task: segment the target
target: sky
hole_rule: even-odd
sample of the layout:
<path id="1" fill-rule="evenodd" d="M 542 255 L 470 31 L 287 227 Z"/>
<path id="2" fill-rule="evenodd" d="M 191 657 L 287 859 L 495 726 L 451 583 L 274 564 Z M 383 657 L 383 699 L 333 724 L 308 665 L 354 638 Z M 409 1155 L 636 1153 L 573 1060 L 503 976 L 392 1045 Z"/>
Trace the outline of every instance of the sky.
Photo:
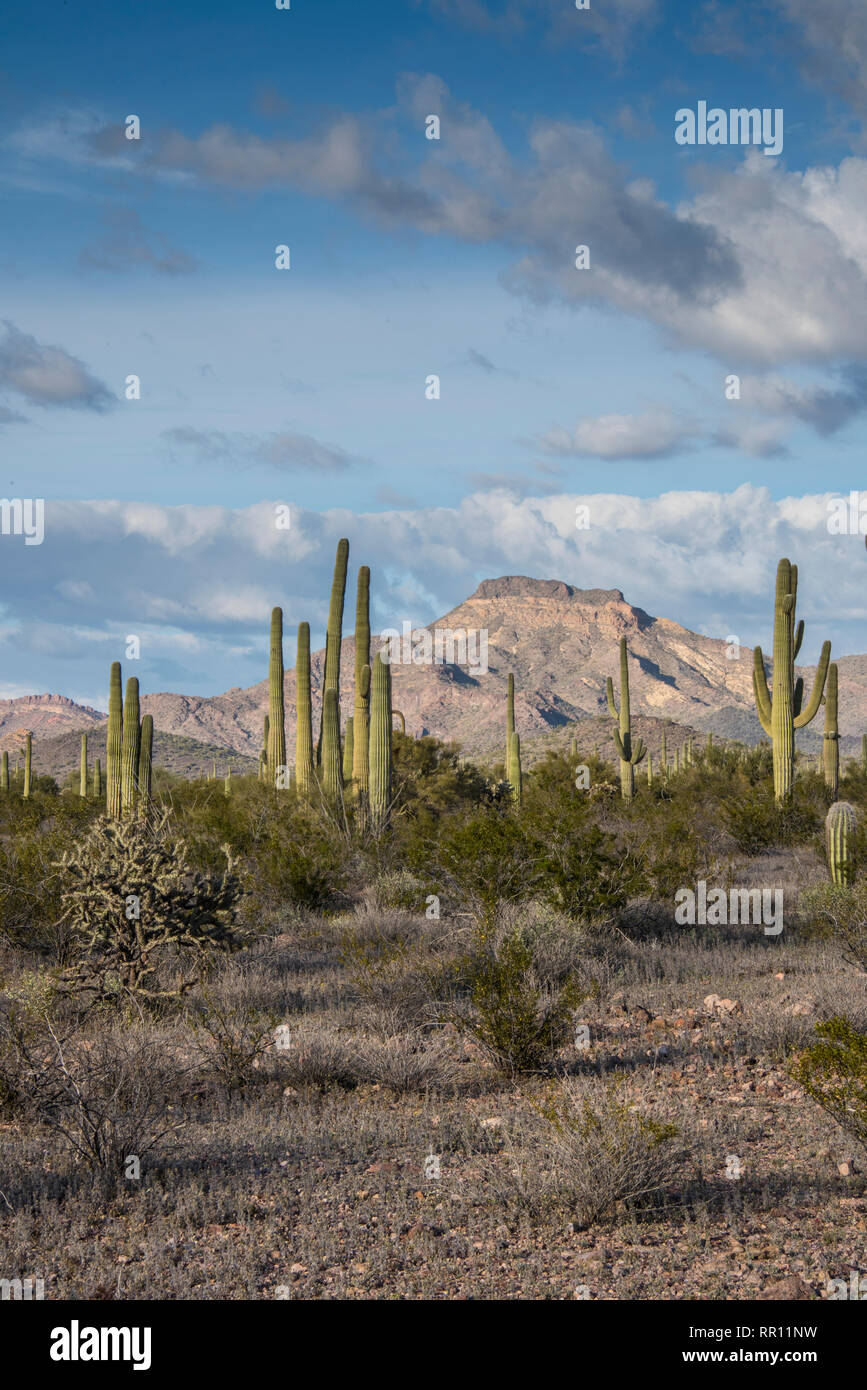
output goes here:
<path id="1" fill-rule="evenodd" d="M 123 4 L 84 0 L 43 11 L 19 5 L 0 15 L 0 481 L 5 498 L 44 499 L 44 541 L 0 533 L 0 697 L 53 691 L 104 709 L 108 667 L 138 635 L 141 689 L 209 695 L 265 677 L 270 607 L 284 607 L 289 665 L 299 620 L 322 642 L 336 539 L 350 537 L 350 618 L 356 567 L 371 565 L 374 627 L 427 623 L 461 602 L 484 578 L 516 573 L 623 591 L 630 603 L 706 634 L 769 645 L 774 568 L 784 553 L 800 565 L 805 660 L 830 636 L 837 655 L 867 651 L 867 555 L 860 535 L 828 532 L 828 499 L 862 488 L 867 392 L 867 9 L 861 0 L 594 0 L 580 11 L 571 0 L 314 0 Z M 783 146 L 677 142 L 678 112 L 777 111 Z"/>

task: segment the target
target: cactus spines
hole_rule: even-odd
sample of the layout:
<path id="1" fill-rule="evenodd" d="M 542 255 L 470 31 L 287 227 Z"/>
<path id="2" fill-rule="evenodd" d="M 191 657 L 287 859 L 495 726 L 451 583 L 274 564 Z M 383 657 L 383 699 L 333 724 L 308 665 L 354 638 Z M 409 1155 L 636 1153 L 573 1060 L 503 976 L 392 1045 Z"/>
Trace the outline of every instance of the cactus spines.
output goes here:
<path id="1" fill-rule="evenodd" d="M 24 798 L 29 798 L 31 794 L 32 768 L 32 736 L 31 732 L 26 732 L 25 737 L 25 754 L 24 775 L 23 790 L 22 794 Z"/>
<path id="2" fill-rule="evenodd" d="M 831 643 L 826 641 L 823 645 L 809 702 L 803 707 L 803 679 L 795 679 L 794 666 L 804 635 L 804 621 L 795 622 L 798 568 L 785 558 L 778 562 L 774 619 L 772 693 L 768 688 L 762 649 L 758 645 L 754 650 L 753 686 L 758 715 L 764 732 L 772 739 L 775 800 L 778 805 L 789 801 L 792 795 L 794 775 L 794 731 L 809 724 L 817 713 L 821 702 L 830 660 Z"/>
<path id="3" fill-rule="evenodd" d="M 647 749 L 640 738 L 632 744 L 628 667 L 628 656 L 626 638 L 620 640 L 620 707 L 619 716 L 615 702 L 612 678 L 608 677 L 606 683 L 606 691 L 609 713 L 613 719 L 619 719 L 619 730 L 614 731 L 613 736 L 620 763 L 622 797 L 629 802 L 634 796 L 634 768 L 644 757 Z"/>
<path id="4" fill-rule="evenodd" d="M 124 701 L 122 729 L 121 786 L 121 798 L 122 816 L 127 817 L 133 814 L 136 800 L 138 777 L 141 731 L 139 719 L 139 682 L 137 677 L 130 677 L 127 681 Z"/>
<path id="5" fill-rule="evenodd" d="M 515 720 L 515 683 L 513 674 L 509 673 L 507 681 L 507 720 L 505 754 L 505 763 L 508 779 L 508 770 L 511 753 L 511 738 L 516 729 Z"/>
<path id="6" fill-rule="evenodd" d="M 383 662 L 381 653 L 377 653 L 372 669 L 371 686 L 369 748 L 369 802 L 371 818 L 374 829 L 381 830 L 387 825 L 390 809 L 392 790 L 392 747 L 391 672 L 389 663 Z"/>
<path id="7" fill-rule="evenodd" d="M 354 716 L 347 717 L 345 729 L 343 753 L 343 780 L 345 786 L 352 780 L 353 772 L 354 750 Z"/>
<path id="8" fill-rule="evenodd" d="M 101 763 L 99 757 L 95 761 L 93 780 L 93 793 L 95 798 L 100 798 L 102 794 L 102 780 Z"/>
<path id="9" fill-rule="evenodd" d="M 80 765 L 80 786 L 79 793 L 81 798 L 87 798 L 88 794 L 88 772 L 87 749 L 87 733 L 82 731 L 81 740 Z"/>
<path id="10" fill-rule="evenodd" d="M 309 801 L 312 795 L 314 783 L 310 657 L 310 630 L 308 622 L 301 622 L 298 627 L 296 665 L 296 783 L 298 796 Z"/>
<path id="11" fill-rule="evenodd" d="M 2 764 L 0 764 L 0 790 L 7 792 L 9 791 L 9 768 L 8 751 L 4 751 L 2 755 Z"/>
<path id="12" fill-rule="evenodd" d="M 838 666 L 833 661 L 829 666 L 826 684 L 823 747 L 823 764 L 825 784 L 831 795 L 832 800 L 836 800 L 839 783 L 839 743 L 838 720 Z"/>
<path id="13" fill-rule="evenodd" d="M 153 717 L 148 714 L 143 716 L 141 723 L 138 773 L 139 814 L 145 817 L 149 815 L 151 807 L 152 767 L 153 734 L 154 730 Z"/>
<path id="14" fill-rule="evenodd" d="M 829 809 L 825 823 L 827 856 L 832 881 L 841 886 L 848 886 L 852 881 L 854 874 L 856 817 L 854 809 L 849 802 L 835 802 Z"/>
<path id="15" fill-rule="evenodd" d="M 368 787 L 370 692 L 370 633 L 369 600 L 370 568 L 363 565 L 358 571 L 355 635 L 355 685 L 354 689 L 352 775 L 356 796 L 365 797 Z"/>
<path id="16" fill-rule="evenodd" d="M 325 717 L 324 695 L 327 690 L 334 690 L 338 697 L 338 715 L 339 710 L 340 666 L 343 615 L 349 551 L 349 541 L 343 537 L 338 543 L 329 608 L 323 688 L 323 702 L 316 762 L 320 765 L 324 757 L 323 744 Z"/>
<path id="17" fill-rule="evenodd" d="M 111 665 L 106 753 L 106 770 L 107 810 L 108 817 L 120 819 L 122 808 L 121 775 L 123 710 L 121 667 L 120 662 L 115 662 Z"/>
<path id="18" fill-rule="evenodd" d="M 507 780 L 510 786 L 512 799 L 517 806 L 521 806 L 522 796 L 522 772 L 520 754 L 520 738 L 517 732 L 513 731 L 510 737 L 509 750 L 509 758 L 507 766 Z"/>
<path id="19" fill-rule="evenodd" d="M 269 671 L 269 699 L 267 748 L 267 780 L 270 787 L 275 788 L 277 784 L 277 769 L 286 765 L 286 752 L 284 706 L 283 625 L 282 608 L 274 607 L 271 617 Z"/>
<path id="20" fill-rule="evenodd" d="M 337 691 L 331 688 L 324 691 L 323 702 L 322 739 L 322 758 L 320 776 L 323 793 L 328 800 L 335 801 L 340 798 L 343 785 L 340 752 L 339 707 Z"/>

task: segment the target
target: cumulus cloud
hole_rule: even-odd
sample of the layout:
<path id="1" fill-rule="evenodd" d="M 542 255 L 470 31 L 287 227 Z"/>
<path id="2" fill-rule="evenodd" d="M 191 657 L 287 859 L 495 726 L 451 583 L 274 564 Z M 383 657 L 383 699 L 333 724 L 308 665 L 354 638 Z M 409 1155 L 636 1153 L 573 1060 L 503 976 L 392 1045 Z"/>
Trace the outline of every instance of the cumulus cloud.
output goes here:
<path id="1" fill-rule="evenodd" d="M 316 644 L 323 640 L 335 546 L 343 534 L 351 540 L 351 565 L 373 564 L 373 620 L 376 630 L 409 619 L 420 624 L 449 611 L 488 577 L 512 574 L 561 579 L 582 588 L 621 588 L 630 602 L 654 614 L 721 638 L 735 633 L 744 645 L 768 641 L 776 561 L 785 554 L 800 565 L 799 608 L 807 623 L 804 659 L 813 659 L 823 638 L 831 638 L 838 654 L 863 651 L 867 604 L 862 537 L 829 535 L 827 497 L 821 494 L 776 500 L 765 489 L 744 486 L 731 493 L 673 492 L 651 498 L 566 492 L 525 497 L 504 490 L 473 494 L 451 509 L 408 507 L 356 515 L 337 509 L 320 514 L 293 507 L 291 529 L 276 529 L 273 503 L 239 509 L 112 502 L 46 502 L 46 537 L 36 566 L 22 565 L 15 546 L 0 545 L 0 581 L 7 611 L 1 638 L 6 666 L 21 680 L 41 662 L 62 658 L 83 688 L 96 688 L 128 632 L 148 632 L 149 688 L 167 688 L 161 673 L 185 642 L 195 653 L 195 694 L 255 682 L 266 671 L 268 616 L 274 602 L 284 606 L 288 653 L 296 623 L 310 620 Z M 576 505 L 589 507 L 590 528 L 576 529 Z"/>
<path id="2" fill-rule="evenodd" d="M 58 346 L 40 344 L 33 336 L 25 334 L 9 321 L 4 321 L 5 336 L 0 341 L 0 387 L 18 394 L 34 405 L 46 407 L 78 408 L 103 411 L 116 402 L 106 386 L 91 375 L 82 362 Z"/>
<path id="3" fill-rule="evenodd" d="M 595 457 L 612 460 L 624 458 L 654 458 L 667 457 L 681 451 L 697 434 L 695 427 L 680 419 L 671 412 L 660 410 L 646 412 L 640 415 L 610 414 L 581 420 L 572 432 L 559 428 L 550 430 L 539 439 L 538 444 L 547 452 L 562 456 Z"/>
<path id="4" fill-rule="evenodd" d="M 338 446 L 325 444 L 307 435 L 288 432 L 273 432 L 265 436 L 257 437 L 237 432 L 233 433 L 183 426 L 164 431 L 162 437 L 171 449 L 176 447 L 189 452 L 195 462 L 202 464 L 244 464 L 251 466 L 257 463 L 263 463 L 279 471 L 307 470 L 322 473 L 340 473 L 352 465 L 351 457 Z"/>

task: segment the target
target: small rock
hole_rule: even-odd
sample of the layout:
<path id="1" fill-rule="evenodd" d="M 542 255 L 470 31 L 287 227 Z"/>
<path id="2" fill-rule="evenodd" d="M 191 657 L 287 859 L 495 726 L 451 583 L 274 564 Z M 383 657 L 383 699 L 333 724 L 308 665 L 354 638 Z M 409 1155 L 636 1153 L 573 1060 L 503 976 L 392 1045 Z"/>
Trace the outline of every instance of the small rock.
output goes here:
<path id="1" fill-rule="evenodd" d="M 502 1118 L 497 1116 L 492 1116 L 481 1121 L 481 1127 L 488 1129 L 498 1128 L 502 1127 Z"/>
<path id="2" fill-rule="evenodd" d="M 850 1177 L 855 1175 L 859 1170 L 857 1163 L 853 1157 L 845 1157 L 842 1161 L 838 1163 L 838 1173 L 843 1177 Z"/>

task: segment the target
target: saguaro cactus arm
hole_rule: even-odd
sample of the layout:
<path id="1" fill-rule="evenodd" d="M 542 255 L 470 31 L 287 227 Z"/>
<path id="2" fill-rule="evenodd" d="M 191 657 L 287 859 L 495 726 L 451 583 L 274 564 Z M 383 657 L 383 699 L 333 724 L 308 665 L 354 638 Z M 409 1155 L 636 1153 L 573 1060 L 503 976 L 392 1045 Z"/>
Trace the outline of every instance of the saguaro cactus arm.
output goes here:
<path id="1" fill-rule="evenodd" d="M 613 683 L 611 676 L 606 678 L 606 693 L 609 712 L 613 719 L 619 718 L 619 713 L 617 709 L 614 696 Z"/>
<path id="2" fill-rule="evenodd" d="M 758 716 L 764 732 L 772 737 L 772 704 L 767 682 L 763 652 L 761 646 L 755 646 L 754 651 L 753 688 Z"/>
<path id="3" fill-rule="evenodd" d="M 831 649 L 831 641 L 825 641 L 823 645 L 810 698 L 806 707 L 794 718 L 794 728 L 801 728 L 809 724 L 815 716 L 820 706 L 822 698 L 830 661 Z"/>

